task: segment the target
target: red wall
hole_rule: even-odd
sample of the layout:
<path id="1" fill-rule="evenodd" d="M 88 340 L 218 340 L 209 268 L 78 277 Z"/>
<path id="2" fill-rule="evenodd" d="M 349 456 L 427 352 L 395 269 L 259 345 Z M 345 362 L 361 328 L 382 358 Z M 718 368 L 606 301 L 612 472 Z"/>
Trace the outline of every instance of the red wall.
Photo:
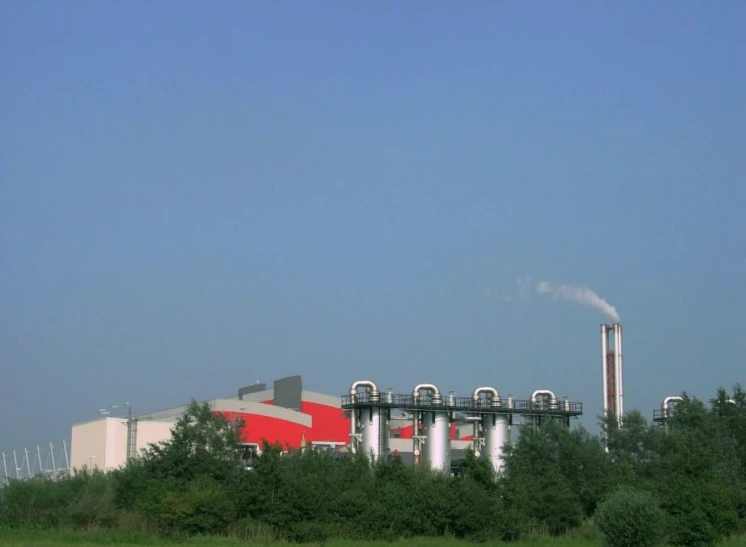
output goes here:
<path id="1" fill-rule="evenodd" d="M 314 441 L 320 441 L 349 442 L 349 434 L 350 420 L 344 418 L 342 409 L 317 403 L 301 401 L 301 412 L 310 415 L 312 419 L 310 428 L 299 424 L 272 417 L 236 412 L 221 412 L 230 422 L 234 419 L 245 421 L 241 434 L 241 441 L 261 444 L 263 439 L 269 442 L 279 442 L 285 447 L 296 448 L 300 447 L 302 436 L 307 442 Z M 263 403 L 272 404 L 271 400 Z"/>
<path id="2" fill-rule="evenodd" d="M 265 440 L 271 443 L 278 442 L 287 448 L 299 448 L 303 434 L 308 442 L 312 429 L 299 424 L 276 418 L 238 412 L 220 412 L 230 421 L 234 419 L 245 421 L 240 436 L 242 442 L 261 444 Z"/>
<path id="3" fill-rule="evenodd" d="M 329 406 L 317 403 L 301 401 L 301 411 L 312 416 L 312 438 L 307 438 L 307 440 L 322 441 L 349 442 L 350 422 L 349 418 L 344 418 L 342 409 Z"/>

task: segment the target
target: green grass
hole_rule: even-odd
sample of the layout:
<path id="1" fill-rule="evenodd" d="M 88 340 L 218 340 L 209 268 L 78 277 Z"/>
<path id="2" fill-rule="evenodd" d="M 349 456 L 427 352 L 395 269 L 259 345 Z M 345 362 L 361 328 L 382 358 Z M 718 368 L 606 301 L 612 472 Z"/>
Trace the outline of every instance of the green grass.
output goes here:
<path id="1" fill-rule="evenodd" d="M 231 538 L 211 537 L 198 537 L 180 541 L 169 540 L 145 533 L 138 533 L 102 530 L 87 532 L 27 530 L 0 530 L 0 544 L 4 547 L 50 547 L 54 545 L 73 545 L 79 547 L 108 546 L 124 547 L 145 546 L 166 546 L 189 545 L 213 547 L 223 546 L 245 545 L 273 547 L 290 544 L 285 542 L 243 541 Z M 374 541 L 331 540 L 324 543 L 306 544 L 310 547 L 314 545 L 328 547 L 431 547 L 473 547 L 479 545 L 490 545 L 491 543 L 479 544 L 448 538 L 412 538 L 392 542 Z M 598 547 L 600 543 L 589 540 L 567 539 L 538 539 L 534 541 L 516 542 L 502 545 L 517 547 L 537 547 L 541 546 L 558 547 Z"/>
<path id="2" fill-rule="evenodd" d="M 157 537 L 149 534 L 106 530 L 86 532 L 26 530 L 12 530 L 0 528 L 0 544 L 4 547 L 49 547 L 57 545 L 72 545 L 80 547 L 109 546 L 115 547 L 196 545 L 211 547 L 241 545 L 275 547 L 279 545 L 291 545 L 284 542 L 248 542 L 230 538 L 210 537 L 191 538 L 183 541 L 175 541 Z M 498 545 L 494 543 L 477 544 L 461 540 L 446 538 L 415 538 L 390 542 L 334 540 L 325 543 L 308 544 L 309 547 L 314 545 L 328 547 L 382 547 L 386 546 L 397 547 L 474 547 L 480 545 Z M 574 538 L 537 538 L 532 540 L 498 544 L 507 547 L 600 547 L 601 543 L 597 540 Z M 746 537 L 731 539 L 722 543 L 718 547 L 746 547 Z"/>

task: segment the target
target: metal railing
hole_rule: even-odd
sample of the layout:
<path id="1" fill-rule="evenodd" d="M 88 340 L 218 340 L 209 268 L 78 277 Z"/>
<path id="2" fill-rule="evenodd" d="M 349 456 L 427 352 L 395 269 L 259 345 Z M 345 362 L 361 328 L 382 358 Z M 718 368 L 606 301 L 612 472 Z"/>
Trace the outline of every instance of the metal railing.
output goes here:
<path id="1" fill-rule="evenodd" d="M 360 392 L 355 395 L 346 395 L 341 398 L 341 405 L 343 409 L 348 409 L 375 406 L 381 408 L 426 411 L 458 411 L 482 414 L 489 413 L 532 415 L 530 414 L 578 416 L 582 414 L 582 403 L 560 400 L 554 405 L 543 399 L 535 402 L 528 400 L 513 400 L 503 399 L 499 406 L 493 406 L 489 400 L 483 398 L 475 401 L 472 397 L 444 397 L 436 402 L 429 397 L 420 397 L 416 399 L 410 394 L 394 394 L 383 392 L 376 397 L 371 397 L 370 392 Z"/>

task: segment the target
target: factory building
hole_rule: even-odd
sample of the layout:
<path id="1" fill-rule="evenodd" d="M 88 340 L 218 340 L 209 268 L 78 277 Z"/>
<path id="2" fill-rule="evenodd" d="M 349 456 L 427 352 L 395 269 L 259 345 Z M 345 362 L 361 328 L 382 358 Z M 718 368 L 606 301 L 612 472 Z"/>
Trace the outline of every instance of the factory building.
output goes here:
<path id="1" fill-rule="evenodd" d="M 434 384 L 419 384 L 408 394 L 381 393 L 372 381 L 359 381 L 352 384 L 348 394 L 342 397 L 304 390 L 300 375 L 276 380 L 271 388 L 260 383 L 238 389 L 237 396 L 206 401 L 214 413 L 222 414 L 229 421 L 240 425 L 241 444 L 250 452 L 260 450 L 264 442 L 279 443 L 286 450 L 316 448 L 338 452 L 362 453 L 374 460 L 397 454 L 404 462 L 446 472 L 472 448 L 478 456 L 488 458 L 497 472 L 501 471 L 503 447 L 510 441 L 512 428 L 521 425 L 535 426 L 547 419 L 556 419 L 569 426 L 570 418 L 582 414 L 582 404 L 557 399 L 550 390 L 537 390 L 527 400 L 517 400 L 511 395 L 503 400 L 496 388 L 479 387 L 468 397 L 443 396 Z M 99 468 L 106 471 L 118 468 L 152 444 L 167 440 L 176 421 L 187 408 L 183 406 L 124 418 L 105 417 L 72 426 L 70 466 L 74 470 Z"/>
<path id="2" fill-rule="evenodd" d="M 240 431 L 240 439 L 245 445 L 261 447 L 264 441 L 281 444 L 285 449 L 295 449 L 310 445 L 343 446 L 349 442 L 349 420 L 341 409 L 339 397 L 303 390 L 301 376 L 293 376 L 275 381 L 273 386 L 268 388 L 265 383 L 239 388 L 237 396 L 206 401 L 214 412 L 222 414 L 229 421 L 243 424 Z M 132 419 L 105 417 L 74 425 L 72 431 L 70 469 L 97 468 L 108 471 L 123 466 L 129 457 L 135 456 L 150 445 L 167 440 L 176 421 L 187 410 L 185 406 L 136 415 Z"/>

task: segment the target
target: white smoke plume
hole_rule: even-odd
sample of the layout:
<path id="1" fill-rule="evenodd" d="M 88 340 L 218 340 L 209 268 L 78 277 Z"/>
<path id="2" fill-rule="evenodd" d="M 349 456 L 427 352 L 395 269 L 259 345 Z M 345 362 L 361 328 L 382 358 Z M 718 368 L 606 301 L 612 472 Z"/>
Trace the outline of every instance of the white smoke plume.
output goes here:
<path id="1" fill-rule="evenodd" d="M 620 317 L 615 307 L 610 304 L 590 288 L 564 285 L 555 285 L 546 281 L 539 281 L 536 286 L 537 293 L 550 296 L 557 300 L 563 300 L 576 303 L 584 306 L 596 309 L 610 318 L 615 322 L 620 322 Z"/>

